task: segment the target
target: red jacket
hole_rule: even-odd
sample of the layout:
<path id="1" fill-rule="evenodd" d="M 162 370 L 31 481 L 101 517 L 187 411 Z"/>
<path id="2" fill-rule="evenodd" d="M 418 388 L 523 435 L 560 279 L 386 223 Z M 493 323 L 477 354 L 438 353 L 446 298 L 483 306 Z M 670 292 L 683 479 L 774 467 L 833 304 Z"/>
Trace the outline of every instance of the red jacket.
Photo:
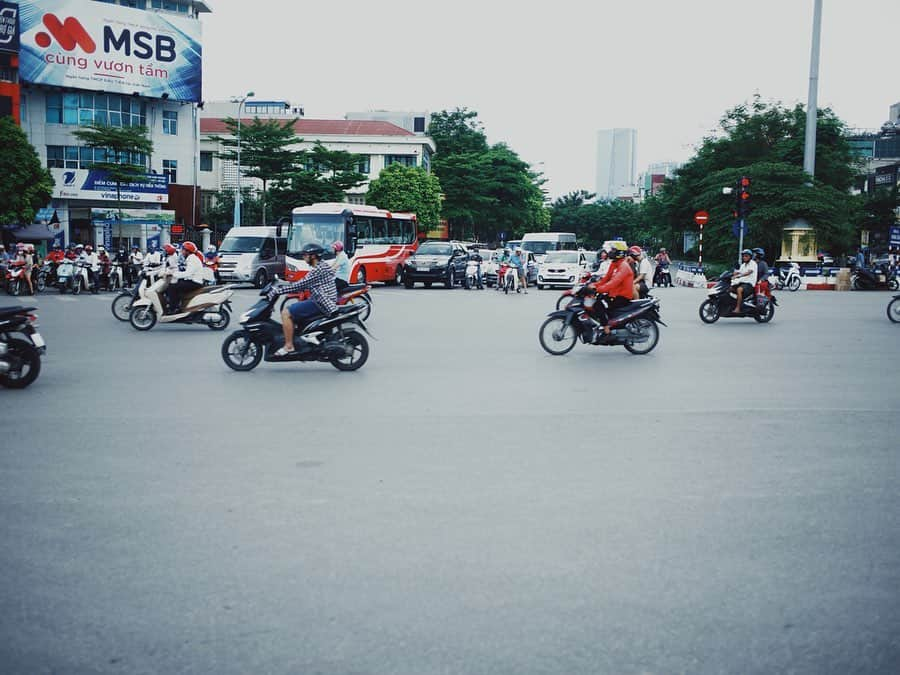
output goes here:
<path id="1" fill-rule="evenodd" d="M 634 273 L 625 258 L 612 262 L 605 276 L 593 286 L 598 293 L 608 293 L 610 297 L 624 297 L 630 301 L 634 295 Z"/>

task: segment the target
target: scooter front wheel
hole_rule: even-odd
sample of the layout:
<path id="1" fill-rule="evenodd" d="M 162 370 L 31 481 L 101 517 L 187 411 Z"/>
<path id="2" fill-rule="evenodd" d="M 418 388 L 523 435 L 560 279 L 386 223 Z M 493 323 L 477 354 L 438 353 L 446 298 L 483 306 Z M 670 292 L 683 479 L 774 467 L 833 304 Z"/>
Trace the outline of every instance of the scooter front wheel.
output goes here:
<path id="1" fill-rule="evenodd" d="M 234 332 L 226 338 L 221 347 L 221 354 L 226 365 L 236 371 L 249 371 L 255 368 L 263 358 L 263 346 L 252 340 L 248 332 L 244 330 L 239 330 Z"/>
<path id="2" fill-rule="evenodd" d="M 719 307 L 717 302 L 711 299 L 708 299 L 702 303 L 699 309 L 699 316 L 704 323 L 711 324 L 716 322 L 720 317 Z"/>
<path id="3" fill-rule="evenodd" d="M 134 328 L 140 331 L 146 331 L 151 329 L 157 322 L 157 318 L 155 310 L 150 306 L 140 306 L 132 308 L 129 314 L 129 321 Z"/>
<path id="4" fill-rule="evenodd" d="M 578 332 L 573 325 L 567 323 L 565 319 L 560 317 L 551 317 L 544 322 L 539 330 L 539 340 L 543 349 L 552 355 L 562 355 L 566 354 L 574 348 L 578 338 Z"/>
<path id="5" fill-rule="evenodd" d="M 113 316 L 120 321 L 129 321 L 132 299 L 132 292 L 126 292 L 118 295 L 112 302 L 111 309 Z"/>

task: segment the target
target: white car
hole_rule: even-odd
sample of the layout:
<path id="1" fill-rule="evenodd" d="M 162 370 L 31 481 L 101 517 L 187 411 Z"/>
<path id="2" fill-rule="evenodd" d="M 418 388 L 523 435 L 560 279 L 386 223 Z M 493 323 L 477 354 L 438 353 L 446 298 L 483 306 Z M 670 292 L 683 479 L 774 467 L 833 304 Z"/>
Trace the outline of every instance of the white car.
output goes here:
<path id="1" fill-rule="evenodd" d="M 588 270 L 592 257 L 589 252 L 581 250 L 575 251 L 549 251 L 539 266 L 537 280 L 538 290 L 550 286 L 563 286 L 570 287 L 575 285 L 585 270 Z"/>

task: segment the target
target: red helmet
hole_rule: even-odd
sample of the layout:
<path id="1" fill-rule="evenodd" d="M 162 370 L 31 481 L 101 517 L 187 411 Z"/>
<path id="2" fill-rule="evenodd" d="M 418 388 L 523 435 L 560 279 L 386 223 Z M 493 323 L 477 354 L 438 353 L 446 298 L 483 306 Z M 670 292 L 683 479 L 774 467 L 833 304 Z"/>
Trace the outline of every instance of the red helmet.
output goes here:
<path id="1" fill-rule="evenodd" d="M 194 243 L 190 241 L 184 241 L 181 248 L 191 254 L 197 253 L 198 249 Z"/>
<path id="2" fill-rule="evenodd" d="M 85 245 L 84 250 L 88 252 L 92 252 L 93 250 L 93 249 L 92 245 L 88 244 L 89 245 Z"/>
<path id="3" fill-rule="evenodd" d="M 642 250 L 639 246 L 635 245 L 633 245 L 628 249 L 629 253 L 629 255 L 633 256 L 638 257 L 642 254 Z"/>
<path id="4" fill-rule="evenodd" d="M 177 250 L 175 246 L 171 244 L 165 244 L 163 248 L 166 254 L 169 255 L 176 254 Z"/>

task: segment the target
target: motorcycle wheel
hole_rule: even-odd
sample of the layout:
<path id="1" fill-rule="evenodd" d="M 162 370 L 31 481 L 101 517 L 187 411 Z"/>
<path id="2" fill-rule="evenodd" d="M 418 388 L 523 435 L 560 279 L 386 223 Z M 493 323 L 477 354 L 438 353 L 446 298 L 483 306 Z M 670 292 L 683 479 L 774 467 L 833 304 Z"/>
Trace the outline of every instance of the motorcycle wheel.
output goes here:
<path id="1" fill-rule="evenodd" d="M 372 309 L 372 304 L 370 299 L 366 295 L 362 295 L 348 302 L 351 304 L 360 304 L 363 308 L 359 316 L 360 320 L 365 321 L 370 317 Z"/>
<path id="2" fill-rule="evenodd" d="M 342 357 L 334 358 L 329 362 L 337 369 L 343 371 L 354 371 L 362 367 L 368 359 L 369 351 L 369 346 L 365 337 L 359 331 L 353 330 L 344 333 L 342 341 L 349 353 Z"/>
<path id="3" fill-rule="evenodd" d="M 562 355 L 566 354 L 573 349 L 577 341 L 578 332 L 573 325 L 567 325 L 565 318 L 559 317 L 551 317 L 544 322 L 539 330 L 539 340 L 542 347 L 545 351 L 552 355 Z"/>
<path id="4" fill-rule="evenodd" d="M 46 283 L 44 275 L 39 275 L 35 284 L 35 288 L 37 292 L 44 292 L 46 289 Z"/>
<path id="5" fill-rule="evenodd" d="M 79 295 L 81 291 L 81 279 L 75 279 L 73 283 L 72 290 L 73 295 Z"/>
<path id="6" fill-rule="evenodd" d="M 767 323 L 771 321 L 774 316 L 775 308 L 773 303 L 769 302 L 767 305 L 766 312 L 761 315 L 754 315 L 754 319 L 759 323 Z"/>
<path id="7" fill-rule="evenodd" d="M 157 318 L 155 310 L 149 306 L 139 306 L 131 309 L 129 313 L 129 321 L 134 328 L 140 331 L 146 331 L 151 329 L 157 323 Z"/>
<path id="8" fill-rule="evenodd" d="M 7 343 L 8 350 L 6 358 L 10 360 L 10 369 L 4 373 L 0 373 L 0 386 L 15 389 L 22 389 L 31 384 L 38 376 L 41 364 L 39 351 L 28 341 L 12 338 Z"/>
<path id="9" fill-rule="evenodd" d="M 896 277 L 892 277 L 888 282 L 888 286 L 889 290 L 893 291 L 897 291 L 900 287 L 900 283 Z"/>
<path id="10" fill-rule="evenodd" d="M 116 296 L 112 302 L 111 309 L 113 316 L 120 321 L 128 321 L 131 309 L 132 297 L 132 293 L 126 292 Z"/>
<path id="11" fill-rule="evenodd" d="M 790 291 L 795 292 L 800 289 L 801 284 L 801 280 L 795 276 L 791 281 L 788 287 Z"/>
<path id="12" fill-rule="evenodd" d="M 639 318 L 629 323 L 627 327 L 630 333 L 642 336 L 646 335 L 648 337 L 647 341 L 634 344 L 630 344 L 627 342 L 623 345 L 627 351 L 633 354 L 640 355 L 646 354 L 653 350 L 658 343 L 659 337 L 659 329 L 656 323 L 648 319 L 643 319 Z"/>
<path id="13" fill-rule="evenodd" d="M 711 324 L 715 323 L 720 317 L 718 303 L 712 299 L 708 299 L 702 303 L 699 309 L 699 316 L 704 323 Z"/>
<path id="14" fill-rule="evenodd" d="M 220 307 L 218 311 L 220 318 L 218 321 L 208 322 L 207 325 L 211 330 L 217 331 L 224 330 L 230 324 L 230 314 L 225 307 Z"/>
<path id="15" fill-rule="evenodd" d="M 226 364 L 234 370 L 243 372 L 252 370 L 259 364 L 263 356 L 263 346 L 251 339 L 249 333 L 239 329 L 226 338 L 222 345 L 221 352 L 222 357 Z"/>
<path id="16" fill-rule="evenodd" d="M 15 297 L 19 296 L 21 293 L 21 283 L 18 279 L 8 286 L 9 294 Z"/>
<path id="17" fill-rule="evenodd" d="M 852 286 L 853 290 L 863 290 L 863 288 L 858 276 L 854 276 L 852 279 Z"/>
<path id="18" fill-rule="evenodd" d="M 890 321 L 896 323 L 900 323 L 900 298 L 895 298 L 887 305 L 887 315 Z"/>

